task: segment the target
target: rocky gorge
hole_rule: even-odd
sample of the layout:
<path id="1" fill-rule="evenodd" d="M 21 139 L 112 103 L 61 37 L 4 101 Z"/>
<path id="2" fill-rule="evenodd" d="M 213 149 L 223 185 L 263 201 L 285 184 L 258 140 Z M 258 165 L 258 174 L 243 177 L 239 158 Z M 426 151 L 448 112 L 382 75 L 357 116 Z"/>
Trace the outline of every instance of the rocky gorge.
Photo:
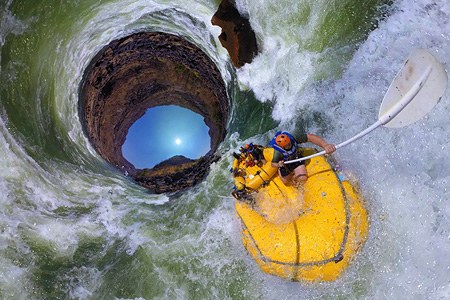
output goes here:
<path id="1" fill-rule="evenodd" d="M 202 180 L 208 172 L 211 164 L 220 157 L 215 151 L 226 136 L 231 103 L 227 94 L 226 87 L 219 70 L 211 59 L 198 47 L 184 38 L 176 35 L 162 32 L 139 32 L 113 41 L 102 49 L 92 60 L 86 69 L 79 90 L 79 115 L 86 135 L 93 146 L 102 158 L 141 185 L 156 193 L 174 192 L 193 186 Z M 211 150 L 200 159 L 192 160 L 182 157 L 174 157 L 150 169 L 137 169 L 124 158 L 121 148 L 125 141 L 128 130 L 149 108 L 162 105 L 176 105 L 186 108 L 203 116 L 209 131 Z M 241 17 L 230 1 L 226 0 L 219 6 L 219 10 L 212 18 L 212 23 L 221 26 L 223 30 L 219 40 L 229 52 L 234 66 L 238 67 L 250 61 L 256 53 L 256 40 L 247 20 Z"/>

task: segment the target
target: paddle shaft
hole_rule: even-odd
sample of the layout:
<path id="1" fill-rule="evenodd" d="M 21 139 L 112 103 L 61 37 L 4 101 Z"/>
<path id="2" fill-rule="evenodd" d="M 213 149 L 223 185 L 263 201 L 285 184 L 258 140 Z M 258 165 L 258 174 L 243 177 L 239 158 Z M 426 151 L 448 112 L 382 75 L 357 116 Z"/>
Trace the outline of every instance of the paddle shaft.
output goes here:
<path id="1" fill-rule="evenodd" d="M 336 150 L 351 143 L 368 134 L 380 126 L 386 124 L 390 121 L 402 111 L 414 98 L 420 91 L 431 72 L 432 68 L 429 66 L 426 70 L 421 77 L 413 86 L 402 98 L 399 102 L 398 102 L 382 116 L 372 125 L 366 129 L 349 139 L 337 145 L 336 146 Z M 326 154 L 325 150 L 309 156 L 283 162 L 286 164 L 303 161 L 314 157 L 319 156 Z"/>

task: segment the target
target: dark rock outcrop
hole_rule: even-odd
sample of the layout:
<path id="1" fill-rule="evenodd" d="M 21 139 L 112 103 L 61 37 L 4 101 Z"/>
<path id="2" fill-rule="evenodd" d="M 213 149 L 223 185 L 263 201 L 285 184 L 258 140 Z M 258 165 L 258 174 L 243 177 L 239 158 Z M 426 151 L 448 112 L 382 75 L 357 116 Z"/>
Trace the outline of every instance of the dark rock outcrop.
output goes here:
<path id="1" fill-rule="evenodd" d="M 206 156 L 191 162 L 185 162 L 181 164 L 174 164 L 174 165 L 167 161 L 163 162 L 163 167 L 157 167 L 150 169 L 140 170 L 135 174 L 134 179 L 142 185 L 148 187 L 149 189 L 158 191 L 158 193 L 163 193 L 176 191 L 172 187 L 174 186 L 181 187 L 181 189 L 194 186 L 202 180 L 207 174 L 211 163 L 217 161 L 220 157 L 216 155 L 208 157 Z"/>
<path id="2" fill-rule="evenodd" d="M 222 28 L 222 32 L 219 36 L 219 39 L 223 47 L 227 49 L 233 63 L 236 67 L 240 67 L 247 63 L 250 63 L 257 54 L 258 50 L 256 38 L 253 30 L 251 27 L 248 19 L 240 15 L 239 11 L 235 7 L 233 0 L 222 0 L 217 11 L 212 18 L 211 23 Z"/>
<path id="3" fill-rule="evenodd" d="M 219 71 L 211 59 L 195 45 L 176 35 L 158 32 L 138 33 L 112 42 L 101 50 L 93 59 L 84 74 L 80 87 L 79 113 L 86 134 L 97 152 L 107 161 L 125 173 L 133 177 L 136 182 L 158 193 L 177 191 L 192 186 L 201 180 L 208 173 L 210 164 L 217 159 L 215 152 L 218 146 L 225 136 L 229 110 L 229 104 L 223 80 Z M 138 170 L 123 157 L 121 148 L 131 125 L 145 113 L 147 109 L 158 105 L 177 105 L 191 110 L 203 116 L 211 138 L 211 150 L 201 159 L 193 161 L 169 162 L 156 170 Z"/>

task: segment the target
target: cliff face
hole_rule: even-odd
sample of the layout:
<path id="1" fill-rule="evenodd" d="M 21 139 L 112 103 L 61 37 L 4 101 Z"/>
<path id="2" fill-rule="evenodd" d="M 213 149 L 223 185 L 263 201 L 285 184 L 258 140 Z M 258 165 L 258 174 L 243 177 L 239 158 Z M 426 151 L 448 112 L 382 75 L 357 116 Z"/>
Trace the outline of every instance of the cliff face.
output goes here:
<path id="1" fill-rule="evenodd" d="M 229 112 L 229 103 L 221 74 L 210 58 L 195 45 L 177 36 L 165 33 L 153 32 L 149 33 L 138 33 L 112 42 L 101 50 L 91 62 L 85 72 L 80 87 L 79 113 L 87 136 L 98 153 L 107 161 L 125 173 L 130 175 L 140 184 L 158 193 L 174 191 L 191 186 L 202 179 L 208 173 L 210 164 L 217 159 L 215 152 L 218 146 L 225 136 L 227 120 Z M 169 163 L 157 170 L 138 170 L 123 157 L 121 149 L 129 129 L 133 123 L 143 115 L 148 108 L 162 105 L 177 105 L 191 110 L 203 116 L 207 125 L 210 129 L 211 151 L 199 160 Z"/>

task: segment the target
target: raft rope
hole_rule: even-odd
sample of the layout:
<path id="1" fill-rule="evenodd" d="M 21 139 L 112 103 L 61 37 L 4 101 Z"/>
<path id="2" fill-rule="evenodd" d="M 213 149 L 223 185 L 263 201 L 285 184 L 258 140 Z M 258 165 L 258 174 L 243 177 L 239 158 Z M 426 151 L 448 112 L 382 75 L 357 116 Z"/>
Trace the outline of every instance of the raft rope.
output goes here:
<path id="1" fill-rule="evenodd" d="M 259 247 L 249 229 L 242 218 L 238 212 L 238 215 L 241 221 L 242 228 L 246 230 L 255 248 L 258 252 L 261 260 L 267 263 L 273 263 L 281 265 L 295 266 L 299 268 L 302 267 L 323 265 L 327 264 L 331 262 L 338 263 L 344 259 L 343 253 L 345 250 L 346 245 L 348 241 L 349 226 L 351 215 L 350 207 L 348 198 L 342 183 L 338 177 L 337 179 L 340 187 L 344 200 L 345 217 L 346 221 L 343 239 L 341 243 L 339 251 L 332 257 L 320 261 L 312 262 L 300 262 L 300 256 L 295 263 L 289 262 L 284 262 L 272 259 L 264 255 Z M 337 178 L 337 176 L 333 169 L 333 172 Z M 275 182 L 273 183 L 279 188 Z M 298 245 L 298 249 L 300 249 L 300 245 Z"/>

